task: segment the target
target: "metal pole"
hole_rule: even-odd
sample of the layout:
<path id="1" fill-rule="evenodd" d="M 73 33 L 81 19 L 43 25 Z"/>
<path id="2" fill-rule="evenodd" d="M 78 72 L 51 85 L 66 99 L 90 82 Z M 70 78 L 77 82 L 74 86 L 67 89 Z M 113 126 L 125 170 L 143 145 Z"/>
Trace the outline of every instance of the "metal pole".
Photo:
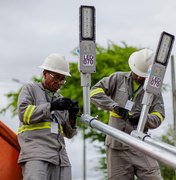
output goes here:
<path id="1" fill-rule="evenodd" d="M 91 78 L 91 74 L 89 73 L 81 73 L 81 86 L 83 86 L 83 103 L 84 101 L 83 108 L 83 113 L 86 114 L 90 114 L 90 90 Z M 85 134 L 85 130 L 83 127 L 83 180 L 86 180 L 86 143 Z"/>
<path id="2" fill-rule="evenodd" d="M 83 86 L 83 103 L 84 101 L 83 108 L 83 112 L 84 114 L 88 114 L 89 116 L 90 112 L 90 90 L 91 78 L 91 74 L 89 73 L 81 73 L 81 86 Z M 86 144 L 85 133 L 85 129 L 83 129 L 83 180 L 86 180 Z"/>
<path id="3" fill-rule="evenodd" d="M 85 128 L 83 128 L 83 180 L 86 180 L 86 146 L 85 133 Z"/>
<path id="4" fill-rule="evenodd" d="M 97 120 L 98 119 L 89 115 L 82 115 L 81 117 L 81 121 L 85 123 L 91 127 L 96 129 L 106 134 L 111 136 L 120 141 L 127 144 L 127 145 L 131 146 L 144 153 L 151 157 L 164 163 L 176 169 L 176 158 L 175 154 L 157 146 L 144 142 L 132 136 L 121 131 L 103 123 Z"/>
<path id="5" fill-rule="evenodd" d="M 173 121 L 174 126 L 173 130 L 174 128 L 174 134 L 176 131 L 176 84 L 175 80 L 176 82 L 175 73 L 175 66 L 174 57 L 172 54 L 171 59 L 171 73 L 172 87 L 172 94 L 173 108 L 173 115 L 174 123 Z"/>
<path id="6" fill-rule="evenodd" d="M 175 73 L 175 66 L 174 57 L 175 56 L 171 55 L 171 73 L 172 89 L 172 96 L 173 112 L 173 122 L 174 138 L 174 144 L 176 147 L 176 84 L 175 80 L 176 82 Z M 176 175 L 176 170 L 175 173 Z"/>
<path id="7" fill-rule="evenodd" d="M 139 122 L 137 128 L 137 132 L 143 132 L 147 119 L 147 115 L 152 101 L 153 99 L 153 94 L 149 93 L 145 91 L 144 96 L 142 103 L 143 104 L 142 109 L 140 116 Z"/>
<path id="8" fill-rule="evenodd" d="M 151 137 L 146 137 L 145 139 L 144 137 L 144 142 L 146 142 L 152 145 L 155 145 L 159 147 L 160 148 L 162 148 L 168 151 L 169 152 L 171 152 L 175 154 L 176 156 L 176 147 L 173 146 L 166 143 L 153 140 Z"/>
<path id="9" fill-rule="evenodd" d="M 148 143 L 149 144 L 156 146 L 165 150 L 174 154 L 176 154 L 176 147 L 166 143 L 158 141 L 152 139 L 149 135 L 142 132 L 138 132 L 135 130 L 133 131 L 132 131 L 130 135 L 131 135 L 136 138 Z"/>
<path id="10" fill-rule="evenodd" d="M 83 108 L 84 112 L 82 113 L 86 114 L 90 114 L 90 92 L 91 78 L 91 74 L 89 73 L 81 73 L 81 86 L 83 86 L 83 102 L 84 102 L 83 106 L 84 106 Z"/>

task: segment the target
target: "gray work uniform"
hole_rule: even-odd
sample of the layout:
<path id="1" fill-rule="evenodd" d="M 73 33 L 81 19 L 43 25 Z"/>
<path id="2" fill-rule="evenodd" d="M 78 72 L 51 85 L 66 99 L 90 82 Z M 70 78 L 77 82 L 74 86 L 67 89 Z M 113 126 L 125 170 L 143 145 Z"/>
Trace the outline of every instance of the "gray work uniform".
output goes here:
<path id="1" fill-rule="evenodd" d="M 128 120 L 124 120 L 117 114 L 112 111 L 115 106 L 119 106 L 124 108 L 128 100 L 133 97 L 133 103 L 134 103 L 130 112 L 132 114 L 136 113 L 140 113 L 142 108 L 142 100 L 144 93 L 142 86 L 138 89 L 134 98 L 133 96 L 133 81 L 132 77 L 131 72 L 116 72 L 109 76 L 104 78 L 92 87 L 90 96 L 91 98 L 91 102 L 102 109 L 110 111 L 109 124 L 111 126 L 118 129 L 130 134 L 132 130 L 136 129 L 137 126 L 132 125 Z M 132 180 L 135 174 L 139 179 L 148 180 L 157 180 L 162 179 L 160 173 L 159 167 L 157 161 L 154 160 L 140 152 L 135 150 L 127 145 L 116 140 L 107 134 L 105 144 L 107 148 L 107 159 L 108 175 L 108 179 L 117 180 Z M 165 115 L 164 109 L 163 100 L 161 93 L 157 96 L 154 96 L 151 106 L 148 113 L 158 113 L 163 119 Z M 155 128 L 161 124 L 156 124 Z M 148 128 L 145 128 L 146 133 Z M 157 120 L 158 118 L 156 115 L 155 117 Z"/>
<path id="2" fill-rule="evenodd" d="M 33 170 L 37 172 L 37 168 L 34 168 L 38 164 L 38 160 L 42 165 L 45 161 L 48 164 L 52 164 L 55 166 L 52 170 L 56 169 L 60 172 L 66 172 L 66 177 L 70 177 L 71 180 L 71 165 L 67 154 L 65 145 L 64 136 L 68 138 L 72 138 L 76 133 L 76 127 L 71 127 L 69 120 L 69 114 L 67 110 L 61 111 L 52 111 L 55 113 L 51 115 L 50 108 L 50 102 L 57 99 L 63 97 L 58 93 L 52 94 L 48 91 L 45 90 L 41 83 L 31 83 L 24 86 L 21 91 L 18 100 L 18 113 L 20 121 L 18 132 L 18 140 L 21 148 L 18 161 L 22 166 L 23 172 L 23 176 L 30 175 L 30 171 L 26 170 L 33 167 Z M 36 180 L 40 179 L 42 177 L 36 177 Z M 60 177 L 64 176 L 64 174 L 59 174 Z M 64 178 L 56 178 L 61 180 Z M 69 169 L 64 171 L 64 168 Z M 29 179 L 24 177 L 25 180 Z M 62 170 L 58 169 L 62 167 Z M 68 171 L 70 173 L 68 176 Z"/>

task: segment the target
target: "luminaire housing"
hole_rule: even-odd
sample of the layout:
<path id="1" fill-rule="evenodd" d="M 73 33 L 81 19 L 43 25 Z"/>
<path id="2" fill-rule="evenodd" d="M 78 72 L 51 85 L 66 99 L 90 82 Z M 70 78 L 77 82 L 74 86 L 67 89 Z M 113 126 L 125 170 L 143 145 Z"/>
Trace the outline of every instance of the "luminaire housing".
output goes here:
<path id="1" fill-rule="evenodd" d="M 153 65 L 152 64 L 151 69 L 148 70 L 148 76 L 145 81 L 144 86 L 144 90 L 152 94 L 159 94 L 161 90 L 161 88 L 164 78 L 166 70 L 170 55 L 173 46 L 174 38 L 176 38 L 172 35 L 166 32 L 162 32 L 160 38 L 155 55 Z"/>
<path id="2" fill-rule="evenodd" d="M 95 34 L 95 10 L 94 6 L 80 6 L 80 12 L 79 10 L 80 16 L 80 20 L 79 24 L 80 28 L 80 60 L 78 65 L 80 73 L 88 73 L 88 74 L 97 72 L 96 71 L 96 53 Z"/>
<path id="3" fill-rule="evenodd" d="M 174 37 L 174 36 L 166 32 L 162 32 L 159 43 L 157 49 L 155 58 L 155 62 L 161 64 L 165 66 L 167 66 L 168 61 L 171 51 L 173 45 Z"/>
<path id="4" fill-rule="evenodd" d="M 95 41 L 95 10 L 94 6 L 81 6 L 80 9 L 80 41 L 85 40 L 90 40 Z"/>

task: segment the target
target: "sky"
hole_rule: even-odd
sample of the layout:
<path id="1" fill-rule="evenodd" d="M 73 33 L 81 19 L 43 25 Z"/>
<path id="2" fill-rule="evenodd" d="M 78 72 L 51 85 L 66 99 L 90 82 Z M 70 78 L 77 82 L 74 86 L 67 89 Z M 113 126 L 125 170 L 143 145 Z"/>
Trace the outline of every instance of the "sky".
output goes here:
<path id="1" fill-rule="evenodd" d="M 175 21 L 176 15 L 176 0 L 116 0 L 36 0 L 0 0 L 0 22 L 1 26 L 0 31 L 0 102 L 1 100 L 0 108 L 7 104 L 6 98 L 4 96 L 5 93 L 18 89 L 21 85 L 15 82 L 13 79 L 17 79 L 23 83 L 30 81 L 32 76 L 41 76 L 41 70 L 37 67 L 42 64 L 43 60 L 51 53 L 57 52 L 63 54 L 69 62 L 78 62 L 79 58 L 72 55 L 71 53 L 73 49 L 79 46 L 79 9 L 81 5 L 91 5 L 95 7 L 96 11 L 96 43 L 107 48 L 109 40 L 121 46 L 123 41 L 124 42 L 131 46 L 134 46 L 140 48 L 147 47 L 156 50 L 159 39 L 162 32 L 165 31 L 176 36 L 176 25 Z M 157 132 L 157 129 L 154 133 L 162 132 L 168 127 L 168 123 L 173 123 L 172 108 L 171 79 L 170 61 L 165 75 L 164 83 L 168 84 L 168 91 L 163 94 L 166 107 L 166 119 Z M 18 126 L 17 120 L 12 122 L 9 113 L 0 116 L 0 118 L 11 128 L 12 128 L 15 132 Z M 176 46 L 174 43 L 172 54 L 174 55 L 176 51 Z M 75 176 L 78 179 L 81 175 L 74 170 Z M 88 167 L 91 164 L 95 163 L 89 162 Z M 75 164 L 75 158 L 73 163 Z"/>
<path id="2" fill-rule="evenodd" d="M 176 15 L 176 2 L 173 0 L 164 1 L 166 0 L 142 0 L 144 1 L 138 0 L 113 0 L 109 1 L 105 0 L 39 0 L 5 0 L 7 1 L 0 0 L 0 21 L 1 25 L 0 32 L 0 56 L 1 60 L 0 73 L 0 81 L 6 81 L 15 78 L 19 79 L 23 81 L 30 80 L 33 75 L 40 75 L 41 71 L 37 68 L 43 61 L 45 57 L 54 52 L 58 52 L 65 55 L 68 61 L 78 61 L 78 58 L 71 55 L 71 52 L 74 48 L 79 46 L 79 9 L 80 5 L 91 5 L 96 7 L 96 42 L 105 47 L 108 45 L 108 41 L 112 41 L 117 44 L 121 45 L 122 40 L 128 44 L 138 47 L 147 47 L 155 49 L 157 46 L 161 32 L 164 31 L 174 34 L 176 31 L 175 19 Z"/>

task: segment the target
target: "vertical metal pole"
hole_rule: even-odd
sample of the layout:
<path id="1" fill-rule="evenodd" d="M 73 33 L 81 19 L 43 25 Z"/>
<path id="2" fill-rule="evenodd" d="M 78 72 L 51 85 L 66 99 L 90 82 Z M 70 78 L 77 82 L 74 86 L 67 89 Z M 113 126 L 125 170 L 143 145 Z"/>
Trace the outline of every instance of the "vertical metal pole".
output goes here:
<path id="1" fill-rule="evenodd" d="M 89 73 L 81 73 L 81 83 L 83 87 L 83 102 L 84 102 L 83 106 L 84 106 L 83 108 L 84 112 L 82 113 L 87 114 L 91 115 L 90 114 L 90 90 L 91 78 L 91 74 Z"/>
<path id="2" fill-rule="evenodd" d="M 86 180 L 86 146 L 85 133 L 85 128 L 83 128 L 83 180 Z"/>
<path id="3" fill-rule="evenodd" d="M 91 78 L 91 74 L 89 73 L 81 73 L 81 86 L 83 86 L 83 110 L 84 112 L 82 113 L 90 115 L 90 90 Z M 83 180 L 86 180 L 86 145 L 85 132 L 85 128 L 83 128 Z"/>
<path id="4" fill-rule="evenodd" d="M 176 137 L 176 84 L 175 80 L 176 82 L 175 73 L 175 68 L 174 57 L 172 54 L 171 59 L 171 73 L 172 87 L 172 96 L 173 110 L 173 117 L 174 123 L 173 121 L 174 128 L 173 126 L 174 132 L 174 137 Z M 176 142 L 173 143 L 176 145 Z"/>
<path id="5" fill-rule="evenodd" d="M 153 94 L 146 92 L 145 91 L 142 103 L 143 104 L 141 113 L 139 121 L 137 128 L 137 131 L 138 133 L 143 132 L 147 119 L 147 115 L 152 101 L 153 99 Z"/>
<path id="6" fill-rule="evenodd" d="M 149 106 L 147 105 L 143 105 L 140 117 L 139 122 L 137 128 L 137 132 L 143 132 L 146 122 L 147 118 L 147 114 L 149 110 Z"/>

